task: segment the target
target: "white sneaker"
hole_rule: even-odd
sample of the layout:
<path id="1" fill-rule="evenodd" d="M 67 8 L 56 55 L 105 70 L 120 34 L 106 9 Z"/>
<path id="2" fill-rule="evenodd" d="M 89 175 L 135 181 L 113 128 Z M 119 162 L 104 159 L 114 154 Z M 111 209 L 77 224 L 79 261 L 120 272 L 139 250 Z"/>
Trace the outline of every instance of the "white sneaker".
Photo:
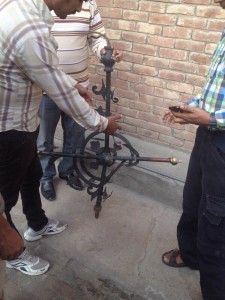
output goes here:
<path id="1" fill-rule="evenodd" d="M 25 274 L 30 275 L 40 275 L 46 273 L 49 268 L 50 264 L 46 261 L 37 256 L 32 255 L 29 250 L 26 247 L 25 249 L 22 253 L 17 259 L 8 261 L 6 263 L 6 267 L 9 268 L 14 268 L 20 271 Z"/>
<path id="2" fill-rule="evenodd" d="M 24 236 L 25 240 L 30 241 L 34 241 L 38 240 L 42 238 L 42 236 L 48 235 L 52 235 L 60 233 L 66 229 L 67 225 L 68 224 L 60 224 L 59 221 L 50 219 L 48 219 L 48 222 L 46 226 L 42 229 L 38 231 L 35 231 L 29 227 L 24 233 Z"/>

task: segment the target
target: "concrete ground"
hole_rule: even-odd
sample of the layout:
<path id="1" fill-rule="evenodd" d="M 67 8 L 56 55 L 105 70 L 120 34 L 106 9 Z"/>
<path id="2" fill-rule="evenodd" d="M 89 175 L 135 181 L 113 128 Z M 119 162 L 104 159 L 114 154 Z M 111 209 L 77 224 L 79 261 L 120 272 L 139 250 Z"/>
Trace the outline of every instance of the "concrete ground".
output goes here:
<path id="1" fill-rule="evenodd" d="M 133 138 L 129 138 L 133 146 L 144 156 L 170 156 L 172 152 L 184 162 L 176 167 L 163 163 L 144 163 L 132 168 L 124 167 L 114 175 L 112 182 L 107 184 L 108 193 L 113 191 L 112 196 L 104 202 L 99 218 L 95 220 L 93 208 L 95 203 L 90 201 L 90 197 L 85 190 L 80 192 L 72 189 L 63 181 L 56 178 L 55 183 L 57 194 L 57 201 L 50 202 L 43 199 L 43 206 L 48 217 L 55 218 L 68 223 L 68 228 L 61 234 L 50 237 L 45 237 L 36 242 L 25 242 L 35 253 L 46 259 L 51 263 L 51 267 L 46 274 L 39 276 L 27 276 L 15 270 L 7 269 L 6 294 L 6 300 L 122 300 L 202 300 L 199 285 L 199 276 L 198 272 L 185 268 L 170 268 L 163 264 L 161 260 L 162 253 L 177 246 L 176 237 L 176 226 L 181 213 L 182 190 L 188 163 L 189 155 L 150 143 L 141 142 Z M 13 211 L 13 218 L 21 233 L 26 229 L 26 221 L 21 210 L 21 205 L 20 201 Z"/>

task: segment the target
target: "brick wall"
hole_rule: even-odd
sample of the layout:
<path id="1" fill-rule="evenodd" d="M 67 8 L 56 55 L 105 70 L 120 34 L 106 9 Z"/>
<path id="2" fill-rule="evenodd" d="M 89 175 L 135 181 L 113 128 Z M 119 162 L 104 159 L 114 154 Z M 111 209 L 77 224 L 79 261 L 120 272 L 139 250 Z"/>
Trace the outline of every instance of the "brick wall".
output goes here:
<path id="1" fill-rule="evenodd" d="M 119 99 L 119 103 L 112 106 L 112 111 L 124 114 L 123 127 L 126 133 L 139 137 L 144 140 L 154 142 L 164 143 L 173 147 L 189 151 L 193 145 L 196 127 L 192 125 L 175 125 L 169 126 L 162 123 L 161 116 L 166 107 L 189 99 L 195 94 L 200 92 L 205 79 L 211 57 L 225 24 L 225 12 L 211 1 L 203 0 L 196 0 L 184 1 L 178 0 L 156 1 L 114 0 L 96 0 L 108 35 L 114 48 L 122 50 L 124 54 L 124 61 L 115 65 L 112 75 L 112 86 L 115 90 L 115 94 Z M 100 84 L 105 74 L 101 65 L 97 63 L 95 59 L 91 56 L 90 77 L 92 83 Z M 102 102 L 97 97 L 97 106 Z"/>

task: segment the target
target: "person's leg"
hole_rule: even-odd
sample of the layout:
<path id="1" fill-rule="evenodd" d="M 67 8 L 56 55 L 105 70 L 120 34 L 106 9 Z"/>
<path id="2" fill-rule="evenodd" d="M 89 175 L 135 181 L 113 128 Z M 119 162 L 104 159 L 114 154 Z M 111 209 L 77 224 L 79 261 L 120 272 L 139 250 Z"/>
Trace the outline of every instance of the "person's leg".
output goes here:
<path id="1" fill-rule="evenodd" d="M 28 222 L 28 226 L 33 226 L 28 228 L 26 236 L 32 236 L 32 240 L 34 240 L 33 236 L 36 235 L 35 239 L 40 239 L 43 235 L 56 234 L 61 232 L 66 228 L 66 224 L 62 226 L 55 220 L 49 220 L 45 215 L 45 213 L 41 206 L 41 201 L 39 193 L 39 180 L 42 174 L 39 160 L 37 156 L 37 150 L 36 143 L 38 131 L 34 132 L 24 132 L 13 130 L 0 133 L 0 192 L 4 199 L 6 216 L 10 224 L 15 228 L 11 218 L 10 211 L 16 204 L 18 200 L 18 195 L 20 191 L 23 205 L 23 210 L 26 216 Z M 14 268 L 29 275 L 40 275 L 46 272 L 49 267 L 49 263 L 39 257 L 31 255 L 28 249 L 26 247 L 23 252 L 15 259 L 11 261 L 7 261 L 7 268 Z M 43 230 L 37 232 L 33 230 Z"/>
<path id="2" fill-rule="evenodd" d="M 223 131 L 213 133 L 208 131 L 201 149 L 202 179 L 203 192 L 199 209 L 198 235 L 197 240 L 197 245 L 199 253 L 200 281 L 204 300 L 225 300 L 225 191 L 224 187 L 225 169 L 225 132 Z M 219 141 L 219 148 L 215 146 L 215 140 Z"/>
<path id="3" fill-rule="evenodd" d="M 202 184 L 201 186 L 202 176 L 201 163 L 199 154 L 199 150 L 201 147 L 203 136 L 202 128 L 198 128 L 196 135 L 196 139 L 195 143 L 190 159 L 186 180 L 183 192 L 183 212 L 177 227 L 177 236 L 180 255 L 185 264 L 191 268 L 198 269 L 198 258 L 197 243 L 198 221 L 198 209 L 201 197 L 202 191 Z"/>
<path id="4" fill-rule="evenodd" d="M 78 124 L 69 116 L 62 112 L 61 117 L 63 132 L 63 152 L 71 154 L 76 152 L 76 149 L 81 146 L 82 141 L 83 143 L 85 129 Z M 83 185 L 81 181 L 76 174 L 74 168 L 73 160 L 75 160 L 71 157 L 63 157 L 59 164 L 58 169 L 59 173 L 59 177 L 66 180 L 68 185 L 73 188 L 77 190 L 81 190 L 83 189 Z"/>
<path id="5" fill-rule="evenodd" d="M 162 259 L 164 263 L 170 266 L 182 267 L 184 264 L 189 267 L 194 269 L 198 269 L 198 257 L 197 244 L 198 222 L 198 208 L 200 201 L 202 192 L 201 183 L 201 179 L 202 175 L 200 159 L 199 152 L 201 145 L 203 136 L 202 129 L 198 128 L 196 135 L 196 139 L 190 158 L 187 175 L 183 192 L 183 212 L 177 226 L 177 236 L 179 251 L 176 249 L 164 253 Z"/>
<path id="6" fill-rule="evenodd" d="M 29 158 L 29 161 L 27 155 L 24 159 L 24 165 L 27 161 L 27 171 L 24 177 L 22 185 L 20 190 L 23 207 L 23 212 L 27 218 L 28 226 L 32 228 L 33 230 L 37 231 L 43 228 L 48 222 L 48 220 L 42 208 L 41 200 L 39 190 L 40 183 L 40 179 L 42 175 L 42 171 L 40 162 L 37 153 L 37 148 L 36 144 L 37 134 L 27 139 L 27 146 L 24 153 L 30 153 Z"/>
<path id="7" fill-rule="evenodd" d="M 63 152 L 68 153 L 75 153 L 77 149 L 79 149 L 84 139 L 84 135 L 85 129 L 77 123 L 69 116 L 62 112 L 61 117 L 62 126 L 63 130 Z M 74 171 L 73 158 L 69 157 L 63 157 L 58 166 L 59 175 L 63 177 L 70 174 Z"/>
<path id="8" fill-rule="evenodd" d="M 4 289 L 5 273 L 5 261 L 0 260 L 0 300 L 3 300 L 4 298 Z"/>
<path id="9" fill-rule="evenodd" d="M 5 202 L 5 211 L 8 222 L 15 228 L 11 218 L 10 211 L 17 203 L 20 190 L 22 189 L 22 193 L 21 193 L 23 204 L 23 209 L 26 215 L 29 226 L 33 218 L 38 219 L 38 226 L 42 227 L 46 225 L 47 221 L 44 210 L 41 207 L 41 200 L 39 194 L 39 180 L 42 173 L 40 166 L 34 170 L 31 169 L 34 167 L 33 161 L 36 159 L 38 163 L 36 147 L 37 132 L 29 133 L 31 132 L 22 132 L 14 130 L 0 133 L 0 192 L 1 192 Z M 23 195 L 23 189 L 24 179 L 30 177 L 30 181 L 26 188 L 26 196 Z M 31 212 L 27 206 L 32 207 Z M 34 180 L 34 176 L 38 177 Z"/>
<path id="10" fill-rule="evenodd" d="M 57 106 L 47 95 L 43 95 L 43 96 L 39 111 L 40 125 L 38 138 L 37 143 L 38 150 L 43 151 L 52 152 L 54 149 L 54 136 L 57 125 L 60 118 L 61 112 Z M 54 176 L 56 175 L 55 161 L 54 157 L 44 155 L 40 155 L 40 160 L 42 168 L 43 174 L 41 181 L 42 182 L 48 181 L 52 181 Z"/>

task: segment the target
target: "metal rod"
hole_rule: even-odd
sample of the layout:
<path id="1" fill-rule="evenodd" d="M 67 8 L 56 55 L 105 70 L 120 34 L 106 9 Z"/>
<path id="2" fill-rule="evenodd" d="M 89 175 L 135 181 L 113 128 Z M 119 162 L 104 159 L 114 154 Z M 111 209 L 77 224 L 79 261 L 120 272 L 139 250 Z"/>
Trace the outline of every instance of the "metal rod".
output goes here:
<path id="1" fill-rule="evenodd" d="M 175 157 L 169 157 L 165 158 L 161 157 L 146 157 L 128 156 L 112 156 L 112 160 L 115 161 L 128 161 L 133 162 L 137 161 L 138 162 L 142 161 L 157 162 L 163 162 L 170 163 L 174 165 L 175 165 L 182 162 L 181 161 Z M 98 155 L 84 154 L 72 154 L 60 152 L 54 152 L 38 151 L 38 154 L 41 155 L 46 155 L 56 157 L 69 157 L 87 159 L 91 159 L 100 160 L 102 156 Z"/>

